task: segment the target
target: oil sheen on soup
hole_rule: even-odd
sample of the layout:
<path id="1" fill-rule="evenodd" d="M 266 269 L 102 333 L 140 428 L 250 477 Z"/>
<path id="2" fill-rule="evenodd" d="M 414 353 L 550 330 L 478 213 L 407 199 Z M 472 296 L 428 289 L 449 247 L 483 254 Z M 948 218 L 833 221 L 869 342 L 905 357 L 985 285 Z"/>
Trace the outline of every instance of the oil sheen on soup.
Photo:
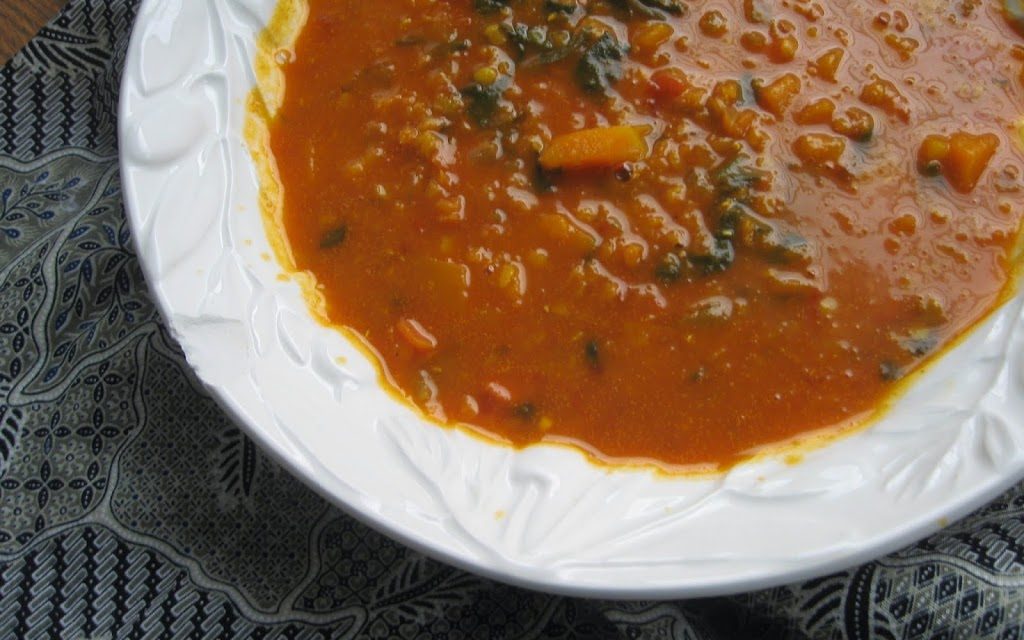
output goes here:
<path id="1" fill-rule="evenodd" d="M 652 460 L 665 467 L 725 468 L 774 443 L 863 422 L 881 408 L 904 379 L 1007 297 L 1016 266 L 1024 184 L 1018 120 L 1024 111 L 1024 18 L 997 1 L 639 0 L 310 0 L 310 15 L 287 65 L 284 105 L 271 124 L 271 144 L 284 192 L 284 231 L 297 269 L 313 275 L 330 321 L 363 337 L 395 391 L 441 423 L 468 425 L 518 447 L 541 441 L 571 442 L 606 460 Z"/>

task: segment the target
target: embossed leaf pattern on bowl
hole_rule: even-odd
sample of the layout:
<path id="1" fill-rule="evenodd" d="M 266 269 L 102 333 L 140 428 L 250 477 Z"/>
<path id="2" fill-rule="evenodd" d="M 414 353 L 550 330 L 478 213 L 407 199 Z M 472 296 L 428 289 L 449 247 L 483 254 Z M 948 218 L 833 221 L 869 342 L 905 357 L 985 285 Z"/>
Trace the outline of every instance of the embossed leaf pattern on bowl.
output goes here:
<path id="1" fill-rule="evenodd" d="M 126 199 L 141 261 L 156 300 L 193 368 L 223 406 L 269 451 L 328 498 L 407 544 L 486 575 L 530 586 L 588 595 L 635 597 L 697 596 L 758 587 L 834 570 L 880 554 L 931 531 L 998 492 L 1024 473 L 1024 330 L 1020 297 L 1003 307 L 919 379 L 883 420 L 863 431 L 806 454 L 795 466 L 773 458 L 746 464 L 716 478 L 666 478 L 646 469 L 602 470 L 568 447 L 544 446 L 514 451 L 428 424 L 381 389 L 374 366 L 339 333 L 315 322 L 295 280 L 280 279 L 259 211 L 257 174 L 243 135 L 247 96 L 254 84 L 255 37 L 275 8 L 274 0 L 206 0 L 166 2 L 144 1 L 125 70 L 121 109 L 122 172 Z M 225 482 L 245 494 L 247 454 L 224 442 Z"/>

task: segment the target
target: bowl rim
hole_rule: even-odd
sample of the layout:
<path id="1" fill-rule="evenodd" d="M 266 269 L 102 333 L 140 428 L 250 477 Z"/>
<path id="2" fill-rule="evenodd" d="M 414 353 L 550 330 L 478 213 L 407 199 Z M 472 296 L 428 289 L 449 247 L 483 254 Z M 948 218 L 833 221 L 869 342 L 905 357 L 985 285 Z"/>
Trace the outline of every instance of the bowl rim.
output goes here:
<path id="1" fill-rule="evenodd" d="M 966 498 L 950 503 L 933 513 L 918 514 L 911 523 L 889 531 L 873 544 L 859 548 L 848 548 L 845 553 L 752 578 L 736 577 L 692 583 L 682 576 L 679 585 L 654 587 L 641 584 L 596 586 L 591 584 L 576 584 L 559 579 L 559 574 L 537 574 L 530 572 L 512 572 L 478 558 L 470 559 L 432 543 L 417 532 L 404 528 L 377 509 L 371 509 L 357 494 L 341 495 L 338 485 L 332 486 L 306 462 L 283 450 L 268 432 L 249 421 L 243 408 L 221 388 L 211 384 L 197 371 L 187 348 L 182 345 L 197 380 L 223 411 L 252 438 L 259 443 L 261 449 L 291 474 L 345 513 L 422 554 L 492 580 L 548 593 L 578 597 L 632 600 L 645 599 L 674 599 L 715 596 L 773 587 L 843 570 L 904 547 L 967 515 L 1024 478 L 1024 466 Z M 146 249 L 136 224 L 139 209 L 138 192 L 130 182 L 130 161 L 122 150 L 118 159 L 126 214 L 132 227 L 132 241 L 151 296 L 170 335 L 178 340 L 171 301 L 154 284 L 161 279 L 154 264 L 144 258 Z M 143 20 L 158 0 L 142 0 L 132 32 L 125 61 L 117 107 L 119 149 L 126 149 L 131 135 L 129 125 L 133 120 L 129 68 L 139 64 Z"/>

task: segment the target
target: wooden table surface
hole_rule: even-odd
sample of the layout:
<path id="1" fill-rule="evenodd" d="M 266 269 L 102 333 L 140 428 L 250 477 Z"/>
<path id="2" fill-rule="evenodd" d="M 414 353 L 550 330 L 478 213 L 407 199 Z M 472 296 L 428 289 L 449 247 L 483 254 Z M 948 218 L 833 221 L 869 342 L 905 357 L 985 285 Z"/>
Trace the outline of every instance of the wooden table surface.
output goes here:
<path id="1" fill-rule="evenodd" d="M 0 0 L 0 65 L 6 62 L 45 24 L 64 6 L 67 0 Z"/>

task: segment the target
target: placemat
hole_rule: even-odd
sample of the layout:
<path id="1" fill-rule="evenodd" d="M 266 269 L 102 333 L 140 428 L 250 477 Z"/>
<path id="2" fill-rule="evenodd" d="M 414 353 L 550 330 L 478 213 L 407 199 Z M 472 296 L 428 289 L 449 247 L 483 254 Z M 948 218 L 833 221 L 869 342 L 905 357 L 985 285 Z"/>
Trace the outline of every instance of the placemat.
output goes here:
<path id="1" fill-rule="evenodd" d="M 275 465 L 206 396 L 153 308 L 133 251 L 119 190 L 115 118 L 120 73 L 137 3 L 129 0 L 75 0 L 0 72 L 0 638 L 534 638 L 722 640 L 736 638 L 1024 638 L 1024 484 L 939 534 L 876 562 L 805 583 L 731 597 L 680 602 L 608 602 L 556 597 L 497 584 L 425 558 L 350 519 Z"/>

